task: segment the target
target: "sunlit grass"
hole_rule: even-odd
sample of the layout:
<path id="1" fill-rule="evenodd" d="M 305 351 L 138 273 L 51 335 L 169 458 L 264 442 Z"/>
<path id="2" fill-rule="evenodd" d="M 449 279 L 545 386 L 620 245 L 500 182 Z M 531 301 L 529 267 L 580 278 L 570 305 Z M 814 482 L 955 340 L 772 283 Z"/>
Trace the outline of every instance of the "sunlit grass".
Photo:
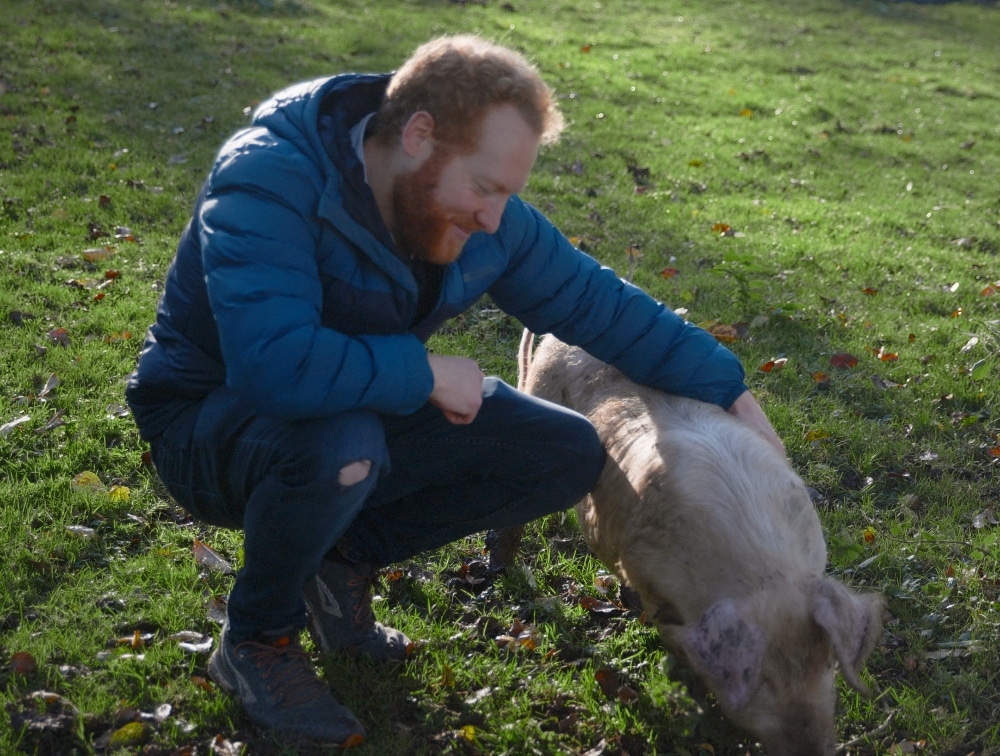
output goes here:
<path id="1" fill-rule="evenodd" d="M 733 326 L 749 379 L 817 500 L 836 576 L 888 595 L 889 619 L 865 675 L 876 697 L 863 700 L 844 686 L 839 726 L 850 753 L 999 754 L 1000 528 L 997 524 L 998 379 L 1000 248 L 999 15 L 987 4 L 697 2 L 671 8 L 658 1 L 473 3 L 300 0 L 213 2 L 9 0 L 0 37 L 0 426 L 27 417 L 0 436 L 0 540 L 5 587 L 0 592 L 0 683 L 9 712 L 29 711 L 25 696 L 44 688 L 65 697 L 83 715 L 24 736 L 0 718 L 0 751 L 87 752 L 130 716 L 171 704 L 163 722 L 148 721 L 149 754 L 205 750 L 217 735 L 259 754 L 309 751 L 251 729 L 234 700 L 204 683 L 207 656 L 182 651 L 173 633 L 216 633 L 209 611 L 233 581 L 194 562 L 196 537 L 238 567 L 241 536 L 192 523 L 168 499 L 146 464 L 122 395 L 179 234 L 216 149 L 262 98 L 287 83 L 344 70 L 391 70 L 419 43 L 438 33 L 474 31 L 525 50 L 556 89 L 569 124 L 561 144 L 542 153 L 525 195 L 586 250 L 699 323 Z M 334 691 L 367 722 L 371 754 L 583 754 L 605 742 L 606 753 L 757 753 L 714 711 L 634 612 L 597 613 L 580 605 L 580 597 L 601 597 L 594 580 L 602 567 L 588 555 L 571 518 L 553 518 L 528 528 L 521 569 L 483 584 L 483 542 L 477 536 L 398 566 L 380 583 L 379 615 L 421 641 L 417 655 L 401 668 L 386 670 L 352 658 L 320 660 Z M 475 355 L 486 370 L 513 382 L 520 327 L 484 300 L 431 341 L 434 351 Z M 124 499 L 74 490 L 70 481 L 86 470 L 129 491 Z M 604 667 L 639 695 L 632 704 L 600 690 Z M 31 653 L 39 671 L 18 677 L 9 665 L 15 653 Z M 526 625 L 533 643 L 513 649 L 501 639 Z M 836 354 L 851 354 L 853 367 L 835 367 Z"/>

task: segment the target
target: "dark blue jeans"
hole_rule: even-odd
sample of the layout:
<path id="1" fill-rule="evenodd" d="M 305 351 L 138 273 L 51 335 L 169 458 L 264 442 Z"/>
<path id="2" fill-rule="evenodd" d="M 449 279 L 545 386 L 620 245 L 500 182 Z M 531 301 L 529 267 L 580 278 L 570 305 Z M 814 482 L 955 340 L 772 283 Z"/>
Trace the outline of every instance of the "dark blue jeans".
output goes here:
<path id="1" fill-rule="evenodd" d="M 453 425 L 432 405 L 408 416 L 386 416 L 362 409 L 315 420 L 289 421 L 255 415 L 229 390 L 222 388 L 186 409 L 151 446 L 152 457 L 162 481 L 180 505 L 205 523 L 244 529 L 244 567 L 239 571 L 229 601 L 229 621 L 233 639 L 244 639 L 261 632 L 306 625 L 301 587 L 316 573 L 322 557 L 335 546 L 350 558 L 383 566 L 483 530 L 514 526 L 571 506 L 593 488 L 604 464 L 604 452 L 592 424 L 579 414 L 518 392 L 494 377 L 485 380 L 483 405 L 473 424 Z M 342 467 L 361 460 L 371 460 L 371 473 L 358 484 L 344 486 L 337 480 Z"/>

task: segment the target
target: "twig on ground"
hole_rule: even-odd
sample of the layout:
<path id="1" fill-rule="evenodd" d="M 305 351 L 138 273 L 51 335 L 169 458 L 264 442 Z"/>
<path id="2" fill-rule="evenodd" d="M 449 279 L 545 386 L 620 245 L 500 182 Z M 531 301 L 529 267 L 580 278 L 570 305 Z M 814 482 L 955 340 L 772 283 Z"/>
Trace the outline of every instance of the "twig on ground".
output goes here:
<path id="1" fill-rule="evenodd" d="M 884 722 L 873 730 L 865 732 L 846 742 L 838 745 L 836 751 L 840 753 L 844 752 L 849 748 L 869 740 L 887 730 L 896 715 L 898 710 L 893 710 L 888 715 Z"/>

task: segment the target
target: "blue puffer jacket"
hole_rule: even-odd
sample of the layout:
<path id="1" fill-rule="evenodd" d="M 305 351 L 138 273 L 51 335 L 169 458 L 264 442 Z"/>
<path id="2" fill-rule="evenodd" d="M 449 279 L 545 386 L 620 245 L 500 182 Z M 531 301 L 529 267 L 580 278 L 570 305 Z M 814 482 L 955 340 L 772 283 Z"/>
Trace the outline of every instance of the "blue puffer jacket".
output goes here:
<path id="1" fill-rule="evenodd" d="M 351 74 L 297 84 L 260 105 L 250 126 L 236 133 L 220 151 L 180 241 L 157 312 L 126 394 L 143 437 L 155 438 L 180 409 L 226 383 L 261 414 L 293 419 L 329 415 L 353 408 L 368 408 L 384 414 L 409 414 L 427 402 L 433 382 L 423 342 L 447 319 L 463 312 L 487 292 L 501 308 L 536 333 L 550 332 L 617 366 L 636 381 L 728 407 L 745 389 L 740 361 L 703 330 L 690 324 L 574 247 L 536 209 L 513 196 L 496 234 L 475 233 L 459 259 L 444 270 L 438 302 L 424 318 L 417 318 L 417 283 L 404 255 L 398 255 L 381 220 L 349 136 L 350 128 L 378 106 L 389 77 Z"/>

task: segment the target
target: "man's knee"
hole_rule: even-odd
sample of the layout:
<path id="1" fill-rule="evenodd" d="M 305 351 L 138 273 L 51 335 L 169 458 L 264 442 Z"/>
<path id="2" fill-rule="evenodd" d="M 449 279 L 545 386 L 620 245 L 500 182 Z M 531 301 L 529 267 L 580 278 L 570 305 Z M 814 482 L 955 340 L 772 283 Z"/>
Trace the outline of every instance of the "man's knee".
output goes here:
<path id="1" fill-rule="evenodd" d="M 344 466 L 339 470 L 338 481 L 342 486 L 351 486 L 361 482 L 369 476 L 372 465 L 372 461 L 367 459 L 354 462 Z"/>

